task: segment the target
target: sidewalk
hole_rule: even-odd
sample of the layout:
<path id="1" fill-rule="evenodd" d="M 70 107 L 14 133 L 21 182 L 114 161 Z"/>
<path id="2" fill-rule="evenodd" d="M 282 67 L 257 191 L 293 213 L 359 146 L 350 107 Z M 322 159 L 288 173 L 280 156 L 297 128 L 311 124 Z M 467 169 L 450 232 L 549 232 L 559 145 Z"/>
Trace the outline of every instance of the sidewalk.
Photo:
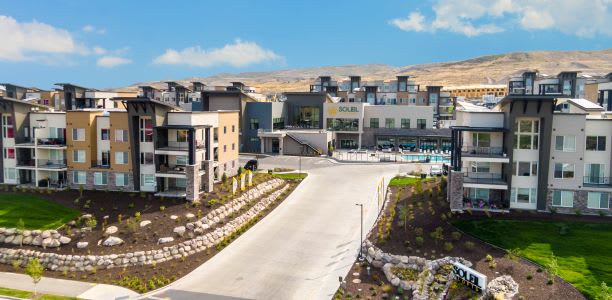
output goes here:
<path id="1" fill-rule="evenodd" d="M 37 286 L 37 292 L 47 294 L 75 297 L 82 299 L 90 299 L 94 300 L 101 299 L 114 299 L 118 297 L 124 297 L 121 299 L 134 298 L 140 294 L 122 287 L 112 285 L 91 283 L 53 278 L 43 277 Z M 4 272 L 0 272 L 0 287 L 29 291 L 34 291 L 34 285 L 30 277 L 26 275 Z"/>

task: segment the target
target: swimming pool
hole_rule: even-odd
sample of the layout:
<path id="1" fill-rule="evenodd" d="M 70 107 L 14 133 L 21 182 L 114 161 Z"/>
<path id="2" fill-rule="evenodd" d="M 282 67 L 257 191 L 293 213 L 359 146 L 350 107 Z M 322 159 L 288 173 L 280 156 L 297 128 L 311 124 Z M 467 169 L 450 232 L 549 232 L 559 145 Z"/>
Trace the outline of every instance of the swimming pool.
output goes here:
<path id="1" fill-rule="evenodd" d="M 402 155 L 402 159 L 406 161 L 417 162 L 421 161 L 425 161 L 428 158 L 430 158 L 430 161 L 433 162 L 450 163 L 450 156 L 434 155 L 413 154 L 409 154 L 411 155 Z"/>

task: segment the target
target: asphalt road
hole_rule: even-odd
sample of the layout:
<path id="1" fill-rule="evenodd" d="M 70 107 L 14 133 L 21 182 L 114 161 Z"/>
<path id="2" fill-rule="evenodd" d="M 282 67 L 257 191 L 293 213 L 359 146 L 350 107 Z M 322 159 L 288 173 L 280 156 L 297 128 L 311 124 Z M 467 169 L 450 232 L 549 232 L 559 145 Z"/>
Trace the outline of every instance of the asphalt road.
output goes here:
<path id="1" fill-rule="evenodd" d="M 368 232 L 375 220 L 377 212 L 376 186 L 384 176 L 386 182 L 397 173 L 409 171 L 414 165 L 383 164 L 357 165 L 353 164 L 339 164 L 323 158 L 302 158 L 302 169 L 310 174 L 287 199 L 267 216 L 221 252 L 186 276 L 153 295 L 149 295 L 149 299 L 161 298 L 180 299 L 217 299 L 221 300 L 244 299 L 330 299 L 339 285 L 338 277 L 346 275 L 358 253 L 360 238 L 360 208 L 355 203 L 363 203 L 364 212 L 364 234 Z M 298 169 L 299 157 L 270 157 L 259 160 L 259 168 L 281 167 Z"/>

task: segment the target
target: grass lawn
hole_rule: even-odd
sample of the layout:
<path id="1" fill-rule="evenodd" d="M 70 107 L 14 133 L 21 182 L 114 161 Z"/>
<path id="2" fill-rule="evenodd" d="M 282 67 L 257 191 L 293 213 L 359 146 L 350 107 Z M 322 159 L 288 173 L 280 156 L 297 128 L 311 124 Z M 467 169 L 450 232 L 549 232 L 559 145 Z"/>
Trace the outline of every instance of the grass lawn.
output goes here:
<path id="1" fill-rule="evenodd" d="M 434 179 L 433 178 L 429 178 L 423 179 L 415 177 L 396 177 L 392 178 L 389 184 L 389 186 L 396 186 L 411 185 L 417 183 L 418 181 L 422 181 L 424 182 L 430 180 Z"/>
<path id="2" fill-rule="evenodd" d="M 559 266 L 559 275 L 575 286 L 588 297 L 593 299 L 602 281 L 610 285 L 612 281 L 612 224 L 579 222 L 498 220 L 489 219 L 485 220 L 460 221 L 452 223 L 457 227 L 488 242 L 506 249 L 520 248 L 522 256 L 534 261 L 541 265 L 546 265 L 552 254 L 556 255 Z"/>
<path id="3" fill-rule="evenodd" d="M 27 299 L 46 300 L 76 300 L 77 298 L 63 296 L 51 295 L 42 294 L 38 293 L 36 297 L 37 298 L 33 298 L 33 292 L 26 291 L 13 289 L 5 288 L 0 287 L 0 295 L 5 296 Z"/>
<path id="4" fill-rule="evenodd" d="M 292 180 L 295 179 L 303 179 L 307 177 L 307 173 L 285 173 L 281 174 L 273 173 L 272 176 L 276 177 L 276 178 Z"/>
<path id="5" fill-rule="evenodd" d="M 0 193 L 0 227 L 16 227 L 20 219 L 22 219 L 27 229 L 54 229 L 71 220 L 79 216 L 81 212 L 60 205 L 32 195 L 9 193 Z"/>

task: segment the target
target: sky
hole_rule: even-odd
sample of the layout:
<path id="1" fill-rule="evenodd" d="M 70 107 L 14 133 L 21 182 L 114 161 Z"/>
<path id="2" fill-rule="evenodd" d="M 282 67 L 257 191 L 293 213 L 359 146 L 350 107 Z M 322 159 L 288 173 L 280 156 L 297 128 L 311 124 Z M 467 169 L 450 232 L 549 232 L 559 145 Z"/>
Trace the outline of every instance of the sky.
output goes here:
<path id="1" fill-rule="evenodd" d="M 0 0 L 0 81 L 51 89 L 56 82 L 68 82 L 94 88 L 120 87 L 143 81 L 178 79 L 209 76 L 219 73 L 236 73 L 353 64 L 386 64 L 397 66 L 467 59 L 478 56 L 528 50 L 598 50 L 612 48 L 612 0 L 354 0 L 320 0 L 298 1 L 279 0 L 185 1 L 126 1 L 122 0 L 86 1 L 69 0 L 17 1 Z"/>

